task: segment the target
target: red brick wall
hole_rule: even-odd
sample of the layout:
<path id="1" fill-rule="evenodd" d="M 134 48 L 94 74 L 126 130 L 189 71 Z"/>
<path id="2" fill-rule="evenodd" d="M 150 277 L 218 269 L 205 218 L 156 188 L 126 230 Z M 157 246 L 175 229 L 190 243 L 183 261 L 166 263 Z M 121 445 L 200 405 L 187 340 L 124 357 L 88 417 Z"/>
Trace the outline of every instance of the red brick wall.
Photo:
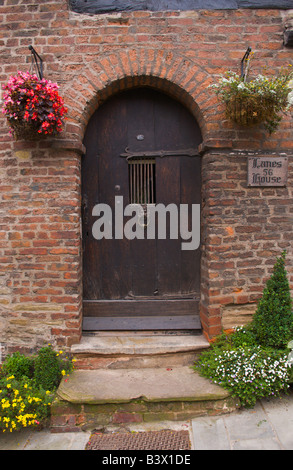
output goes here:
<path id="1" fill-rule="evenodd" d="M 28 47 L 31 43 L 44 60 L 45 78 L 58 82 L 69 112 L 65 130 L 58 143 L 50 141 L 37 144 L 13 143 L 2 115 L 0 130 L 0 332 L 0 342 L 9 349 L 18 348 L 31 351 L 47 341 L 66 348 L 79 340 L 81 333 L 82 272 L 81 266 L 80 213 L 80 164 L 83 135 L 90 116 L 105 99 L 117 91 L 139 85 L 152 86 L 168 93 L 185 104 L 197 119 L 203 133 L 202 272 L 202 321 L 207 335 L 211 336 L 220 331 L 226 306 L 248 305 L 258 299 L 276 257 L 284 247 L 288 250 L 287 264 L 291 282 L 293 282 L 292 255 L 292 169 L 291 164 L 287 188 L 247 189 L 246 153 L 283 153 L 292 158 L 292 119 L 287 115 L 276 133 L 270 136 L 262 128 L 242 129 L 225 120 L 224 111 L 209 86 L 220 74 L 228 69 L 239 71 L 241 59 L 249 44 L 255 53 L 253 72 L 273 72 L 292 61 L 292 50 L 283 46 L 283 32 L 286 13 L 278 10 L 243 10 L 176 12 L 137 12 L 94 16 L 80 15 L 68 11 L 66 0 L 40 2 L 36 0 L 6 0 L 0 7 L 0 47 L 1 51 L 0 74 L 1 83 L 5 83 L 11 74 L 30 68 L 30 55 Z"/>
<path id="2" fill-rule="evenodd" d="M 246 320 L 250 320 L 257 301 L 261 296 L 266 280 L 270 277 L 276 258 L 283 250 L 287 250 L 287 267 L 291 286 L 293 282 L 292 267 L 292 183 L 290 179 L 293 169 L 291 156 L 289 169 L 289 183 L 287 187 L 269 187 L 265 188 L 247 187 L 247 158 L 252 152 L 222 152 L 212 151 L 203 157 L 203 225 L 202 296 L 202 323 L 208 326 L 209 334 L 218 333 L 221 327 L 235 326 Z M 254 155 L 263 156 L 262 151 Z"/>

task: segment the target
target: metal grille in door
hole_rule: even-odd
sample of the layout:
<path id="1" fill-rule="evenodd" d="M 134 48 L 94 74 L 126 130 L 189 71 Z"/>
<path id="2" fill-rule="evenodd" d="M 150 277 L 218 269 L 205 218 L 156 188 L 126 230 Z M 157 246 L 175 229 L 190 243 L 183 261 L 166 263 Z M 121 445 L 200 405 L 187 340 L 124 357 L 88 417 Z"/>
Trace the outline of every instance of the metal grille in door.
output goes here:
<path id="1" fill-rule="evenodd" d="M 142 159 L 140 158 L 133 158 L 128 161 L 129 165 L 129 186 L 130 204 L 139 204 L 143 205 L 150 204 L 155 204 L 156 195 L 155 186 L 155 158 Z"/>

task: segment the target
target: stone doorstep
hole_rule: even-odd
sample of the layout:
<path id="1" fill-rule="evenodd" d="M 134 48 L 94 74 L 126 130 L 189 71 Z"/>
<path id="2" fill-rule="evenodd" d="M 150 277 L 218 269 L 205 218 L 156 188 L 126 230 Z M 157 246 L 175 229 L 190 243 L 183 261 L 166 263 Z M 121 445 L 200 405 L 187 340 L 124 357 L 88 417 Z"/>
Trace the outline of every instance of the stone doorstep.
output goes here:
<path id="1" fill-rule="evenodd" d="M 177 367 L 181 365 L 191 365 L 194 361 L 199 352 L 209 347 L 209 343 L 203 335 L 160 335 L 146 336 L 142 334 L 136 335 L 120 335 L 116 333 L 111 336 L 83 336 L 80 343 L 72 346 L 71 351 L 76 360 L 76 369 L 93 369 L 104 368 L 117 369 L 121 368 L 172 367 Z"/>
<path id="2" fill-rule="evenodd" d="M 126 354 L 130 355 L 145 354 L 160 354 L 192 351 L 209 347 L 209 343 L 203 335 L 162 335 L 146 336 L 140 335 L 126 336 L 113 333 L 113 336 L 83 336 L 79 344 L 72 345 L 71 350 L 73 354 L 83 353 L 92 354 Z"/>
<path id="3" fill-rule="evenodd" d="M 69 376 L 62 380 L 57 393 L 59 398 L 71 403 L 96 404 L 127 402 L 143 398 L 146 401 L 156 402 L 157 401 L 189 401 L 215 399 L 219 399 L 227 397 L 229 393 L 221 387 L 217 386 L 201 376 L 190 367 L 169 368 L 126 369 L 111 370 L 107 369 L 89 370 L 75 370 Z"/>
<path id="4" fill-rule="evenodd" d="M 62 380 L 57 393 L 57 399 L 52 405 L 51 429 L 55 432 L 60 432 L 76 430 L 104 425 L 169 420 L 177 421 L 187 419 L 206 414 L 219 414 L 235 410 L 238 406 L 227 391 L 203 378 L 189 367 L 172 368 L 164 369 L 157 368 L 117 370 L 102 369 L 96 370 L 76 370 L 67 378 Z"/>
<path id="5" fill-rule="evenodd" d="M 83 336 L 80 343 L 72 346 L 71 352 L 77 359 L 77 366 L 70 376 L 63 379 L 58 389 L 56 399 L 51 408 L 51 431 L 56 432 L 78 431 L 85 429 L 94 429 L 98 426 L 121 425 L 132 423 L 142 423 L 160 421 L 178 421 L 208 414 L 213 415 L 232 411 L 237 408 L 236 400 L 232 399 L 227 391 L 197 374 L 191 367 L 197 353 L 209 347 L 208 341 L 201 335 L 125 335 L 113 334 L 109 336 Z"/>

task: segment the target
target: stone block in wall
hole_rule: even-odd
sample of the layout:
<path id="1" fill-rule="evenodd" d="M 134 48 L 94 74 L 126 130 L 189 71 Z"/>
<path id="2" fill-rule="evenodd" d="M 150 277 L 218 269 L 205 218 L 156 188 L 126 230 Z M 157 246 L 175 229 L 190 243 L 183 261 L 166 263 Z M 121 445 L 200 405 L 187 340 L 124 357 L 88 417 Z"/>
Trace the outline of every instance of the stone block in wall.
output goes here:
<path id="1" fill-rule="evenodd" d="M 247 304 L 237 305 L 238 304 L 231 305 L 227 305 L 222 307 L 222 326 L 224 330 L 233 328 L 239 326 L 245 325 L 251 322 L 256 309 L 257 305 L 256 303 L 251 303 Z"/>

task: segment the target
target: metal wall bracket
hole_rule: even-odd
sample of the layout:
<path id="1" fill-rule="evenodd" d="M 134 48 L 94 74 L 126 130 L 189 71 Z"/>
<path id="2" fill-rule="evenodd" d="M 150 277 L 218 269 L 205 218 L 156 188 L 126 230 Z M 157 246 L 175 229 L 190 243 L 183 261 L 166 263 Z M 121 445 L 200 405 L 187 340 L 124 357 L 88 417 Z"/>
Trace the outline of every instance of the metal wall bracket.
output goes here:
<path id="1" fill-rule="evenodd" d="M 31 44 L 29 47 L 30 52 L 31 50 L 32 60 L 32 68 L 36 68 L 35 69 L 40 80 L 44 79 L 43 78 L 43 60 L 35 50 Z"/>
<path id="2" fill-rule="evenodd" d="M 243 78 L 245 82 L 245 80 L 247 73 L 247 69 L 249 61 L 249 56 L 251 52 L 251 48 L 249 47 L 248 47 L 241 61 L 241 78 Z"/>
<path id="3" fill-rule="evenodd" d="M 293 28 L 285 30 L 284 35 L 284 46 L 287 47 L 293 47 Z"/>

